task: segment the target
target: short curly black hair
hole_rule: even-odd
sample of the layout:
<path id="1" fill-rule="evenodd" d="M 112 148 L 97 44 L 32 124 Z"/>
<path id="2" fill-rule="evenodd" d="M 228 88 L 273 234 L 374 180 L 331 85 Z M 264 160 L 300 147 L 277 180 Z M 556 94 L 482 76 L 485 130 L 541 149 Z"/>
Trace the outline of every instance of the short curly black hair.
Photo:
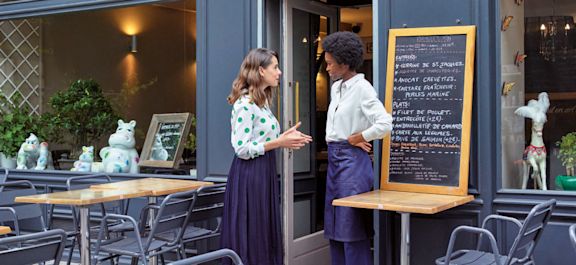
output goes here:
<path id="1" fill-rule="evenodd" d="M 329 35 L 323 40 L 322 45 L 324 51 L 331 54 L 339 64 L 344 64 L 349 66 L 351 70 L 358 70 L 362 66 L 363 62 L 363 44 L 361 40 L 357 34 L 351 32 L 344 31 L 340 32 L 336 32 Z"/>

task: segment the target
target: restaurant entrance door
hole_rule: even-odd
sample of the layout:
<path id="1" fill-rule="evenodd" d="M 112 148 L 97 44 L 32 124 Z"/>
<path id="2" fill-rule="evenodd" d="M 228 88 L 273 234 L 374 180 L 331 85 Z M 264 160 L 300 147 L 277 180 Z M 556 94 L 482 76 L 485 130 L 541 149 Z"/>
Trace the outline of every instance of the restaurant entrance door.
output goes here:
<path id="1" fill-rule="evenodd" d="M 330 81 L 325 69 L 321 45 L 322 38 L 337 29 L 337 8 L 317 2 L 298 0 L 284 1 L 283 11 L 285 20 L 283 24 L 285 35 L 283 49 L 284 70 L 283 99 L 283 123 L 286 128 L 298 122 L 302 123 L 300 130 L 314 138 L 314 142 L 297 151 L 283 150 L 283 198 L 284 206 L 283 213 L 285 256 L 285 264 L 330 264 L 328 243 L 323 234 L 323 216 L 326 170 L 326 157 L 324 136 L 325 116 L 329 100 Z"/>

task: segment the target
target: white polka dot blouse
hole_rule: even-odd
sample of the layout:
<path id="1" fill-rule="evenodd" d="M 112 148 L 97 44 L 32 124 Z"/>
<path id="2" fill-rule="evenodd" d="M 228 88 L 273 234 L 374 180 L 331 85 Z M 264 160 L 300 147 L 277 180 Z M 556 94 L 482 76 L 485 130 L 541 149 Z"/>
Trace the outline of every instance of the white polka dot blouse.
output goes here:
<path id="1" fill-rule="evenodd" d="M 231 143 L 238 157 L 245 160 L 255 158 L 264 154 L 264 143 L 278 138 L 280 133 L 280 127 L 278 122 L 274 115 L 268 106 L 261 108 L 256 104 L 250 101 L 250 97 L 246 95 L 239 98 L 233 105 L 231 116 Z"/>

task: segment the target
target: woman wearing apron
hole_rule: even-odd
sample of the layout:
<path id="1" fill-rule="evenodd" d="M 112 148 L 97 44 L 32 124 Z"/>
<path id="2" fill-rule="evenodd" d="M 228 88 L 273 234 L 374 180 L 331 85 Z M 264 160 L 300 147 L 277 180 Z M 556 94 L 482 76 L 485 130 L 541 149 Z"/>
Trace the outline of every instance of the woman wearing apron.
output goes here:
<path id="1" fill-rule="evenodd" d="M 299 123 L 280 135 L 279 123 L 272 112 L 268 103 L 272 101 L 273 91 L 278 85 L 281 72 L 278 65 L 278 56 L 276 52 L 261 48 L 250 51 L 244 59 L 237 77 L 234 81 L 228 101 L 233 107 L 231 118 L 231 142 L 236 154 L 228 176 L 222 224 L 221 247 L 234 250 L 241 258 L 244 264 L 257 265 L 279 265 L 283 263 L 283 253 L 279 205 L 279 184 L 277 180 L 276 162 L 274 149 L 282 147 L 297 149 L 312 141 L 311 137 L 298 131 Z"/>
<path id="2" fill-rule="evenodd" d="M 370 250 L 370 238 L 372 231 L 369 218 L 365 218 L 367 211 L 348 207 L 332 207 L 332 200 L 370 191 L 373 187 L 374 172 L 369 154 L 371 147 L 370 141 L 381 139 L 384 135 L 392 130 L 392 117 L 386 111 L 382 103 L 378 98 L 376 91 L 363 75 L 356 72 L 363 62 L 363 44 L 359 37 L 351 32 L 336 32 L 326 37 L 322 42 L 329 75 L 334 82 L 331 89 L 331 100 L 328 111 L 326 130 L 326 139 L 328 146 L 328 161 L 327 184 L 325 204 L 325 235 L 330 241 L 332 264 L 353 264 L 357 265 L 372 264 L 373 259 Z"/>

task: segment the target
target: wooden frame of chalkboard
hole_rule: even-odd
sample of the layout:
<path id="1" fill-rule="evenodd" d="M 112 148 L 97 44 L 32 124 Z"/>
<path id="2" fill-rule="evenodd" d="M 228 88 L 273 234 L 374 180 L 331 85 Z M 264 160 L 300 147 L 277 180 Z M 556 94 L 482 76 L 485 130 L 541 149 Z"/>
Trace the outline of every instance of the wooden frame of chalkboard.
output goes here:
<path id="1" fill-rule="evenodd" d="M 470 138 L 476 26 L 457 26 L 455 27 L 442 27 L 399 29 L 390 29 L 389 37 L 385 108 L 394 118 L 394 131 L 384 139 L 382 153 L 381 189 L 389 190 L 454 195 L 467 195 L 468 189 Z"/>
<path id="2" fill-rule="evenodd" d="M 139 164 L 141 166 L 164 168 L 177 168 L 181 156 L 184 148 L 184 142 L 187 138 L 191 125 L 191 121 L 192 117 L 191 113 L 171 113 L 167 114 L 154 114 L 152 118 L 142 151 Z M 157 135 L 159 139 L 157 140 Z"/>

